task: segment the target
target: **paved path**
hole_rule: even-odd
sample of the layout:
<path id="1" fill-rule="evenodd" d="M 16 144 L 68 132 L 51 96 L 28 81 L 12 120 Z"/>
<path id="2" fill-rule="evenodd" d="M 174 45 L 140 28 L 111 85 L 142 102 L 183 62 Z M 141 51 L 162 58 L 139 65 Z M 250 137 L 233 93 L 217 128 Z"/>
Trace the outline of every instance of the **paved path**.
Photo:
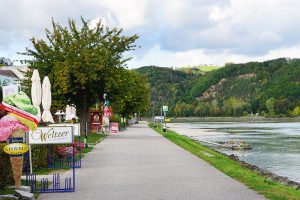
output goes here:
<path id="1" fill-rule="evenodd" d="M 45 194 L 41 196 L 42 199 L 85 200 L 93 199 L 114 200 L 199 200 L 259 200 L 264 198 L 240 183 L 223 174 L 200 159 L 167 140 L 147 127 L 145 122 L 130 128 L 118 135 L 110 136 L 96 146 L 92 153 L 89 153 L 83 161 L 82 169 L 77 169 L 76 188 L 76 192 L 72 193 L 54 194 Z"/>

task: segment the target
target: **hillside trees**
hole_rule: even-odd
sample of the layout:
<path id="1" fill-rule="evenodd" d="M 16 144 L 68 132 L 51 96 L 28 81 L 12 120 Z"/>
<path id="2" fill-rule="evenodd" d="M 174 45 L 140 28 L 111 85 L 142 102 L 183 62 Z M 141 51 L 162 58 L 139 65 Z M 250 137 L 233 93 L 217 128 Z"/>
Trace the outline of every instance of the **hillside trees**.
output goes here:
<path id="1" fill-rule="evenodd" d="M 182 79 L 178 79 L 173 82 L 167 82 L 167 77 L 160 77 L 162 70 L 167 71 L 167 69 L 162 69 L 157 67 L 145 68 L 139 72 L 151 71 L 151 73 L 145 73 L 149 78 L 151 86 L 151 101 L 153 105 L 159 105 L 163 102 L 168 104 L 171 110 L 169 114 L 175 116 L 239 116 L 260 113 L 267 116 L 281 117 L 286 116 L 298 116 L 298 111 L 297 107 L 300 107 L 300 59 L 292 59 L 281 58 L 262 62 L 253 62 L 237 64 L 229 63 L 224 67 L 196 77 L 190 77 L 187 70 L 177 72 L 177 69 L 168 69 L 169 74 L 183 73 Z M 185 111 L 185 109 L 189 110 L 192 106 L 193 112 Z"/>
<path id="2" fill-rule="evenodd" d="M 34 58 L 29 63 L 32 68 L 38 69 L 42 77 L 48 75 L 52 84 L 53 98 L 62 98 L 65 100 L 70 99 L 80 109 L 80 119 L 83 121 L 87 120 L 88 108 L 98 100 L 101 99 L 104 92 L 108 93 L 108 98 L 119 100 L 126 96 L 126 93 L 118 93 L 114 91 L 117 87 L 111 87 L 112 83 L 121 78 L 122 69 L 130 58 L 123 57 L 124 52 L 130 51 L 136 49 L 134 43 L 138 37 L 137 35 L 127 36 L 123 36 L 123 29 L 110 28 L 103 25 L 100 20 L 94 28 L 90 28 L 87 20 L 81 18 L 82 27 L 78 27 L 75 21 L 70 19 L 68 21 L 68 26 L 64 27 L 52 20 L 52 30 L 46 29 L 46 34 L 47 40 L 31 38 L 33 49 L 27 49 L 25 54 Z"/>

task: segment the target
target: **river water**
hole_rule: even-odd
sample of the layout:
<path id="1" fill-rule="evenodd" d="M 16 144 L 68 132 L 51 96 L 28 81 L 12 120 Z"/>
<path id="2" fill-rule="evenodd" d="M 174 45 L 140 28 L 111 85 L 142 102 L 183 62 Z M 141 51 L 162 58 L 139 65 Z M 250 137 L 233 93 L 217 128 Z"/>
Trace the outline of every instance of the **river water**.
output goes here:
<path id="1" fill-rule="evenodd" d="M 289 179 L 300 183 L 300 123 L 291 122 L 283 123 L 252 123 L 230 122 L 199 122 L 195 123 L 185 123 L 184 126 L 189 129 L 207 129 L 210 131 L 225 133 L 231 133 L 229 134 L 224 134 L 208 136 L 194 136 L 193 138 L 200 140 L 205 140 L 213 142 L 236 140 L 237 141 L 244 141 L 252 146 L 252 150 L 241 150 L 235 151 L 219 147 L 213 147 L 218 151 L 228 154 L 233 154 L 239 157 L 240 159 L 281 176 L 288 177 Z"/>

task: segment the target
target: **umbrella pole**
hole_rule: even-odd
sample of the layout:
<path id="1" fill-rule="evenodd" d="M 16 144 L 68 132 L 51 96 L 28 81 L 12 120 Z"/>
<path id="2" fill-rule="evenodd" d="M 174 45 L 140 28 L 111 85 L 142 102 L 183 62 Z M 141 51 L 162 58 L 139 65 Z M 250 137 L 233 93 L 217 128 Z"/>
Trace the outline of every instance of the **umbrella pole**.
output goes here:
<path id="1" fill-rule="evenodd" d="M 30 170 L 30 176 L 32 173 L 32 158 L 31 145 L 28 145 L 29 149 L 29 156 Z"/>

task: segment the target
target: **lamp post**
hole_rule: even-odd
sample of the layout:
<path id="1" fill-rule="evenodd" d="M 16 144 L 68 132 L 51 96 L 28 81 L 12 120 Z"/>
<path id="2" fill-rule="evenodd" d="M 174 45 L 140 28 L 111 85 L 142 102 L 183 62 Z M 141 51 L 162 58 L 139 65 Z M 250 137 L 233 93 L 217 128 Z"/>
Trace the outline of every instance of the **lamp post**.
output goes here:
<path id="1" fill-rule="evenodd" d="M 167 130 L 166 121 L 166 112 L 168 112 L 168 106 L 162 106 L 162 110 L 164 114 L 164 119 L 163 132 L 167 133 L 165 132 L 167 132 L 166 128 Z"/>
<path id="2" fill-rule="evenodd" d="M 107 94 L 105 93 L 103 94 L 104 104 L 102 110 L 103 114 L 102 115 L 102 132 L 106 132 L 103 130 L 106 130 L 105 123 L 105 118 L 104 113 L 105 115 L 104 111 L 106 104 L 106 100 Z"/>
<path id="3" fill-rule="evenodd" d="M 58 123 L 61 123 L 62 121 L 62 119 L 65 114 L 62 110 L 56 110 L 58 111 L 54 114 L 57 116 L 58 116 Z"/>

